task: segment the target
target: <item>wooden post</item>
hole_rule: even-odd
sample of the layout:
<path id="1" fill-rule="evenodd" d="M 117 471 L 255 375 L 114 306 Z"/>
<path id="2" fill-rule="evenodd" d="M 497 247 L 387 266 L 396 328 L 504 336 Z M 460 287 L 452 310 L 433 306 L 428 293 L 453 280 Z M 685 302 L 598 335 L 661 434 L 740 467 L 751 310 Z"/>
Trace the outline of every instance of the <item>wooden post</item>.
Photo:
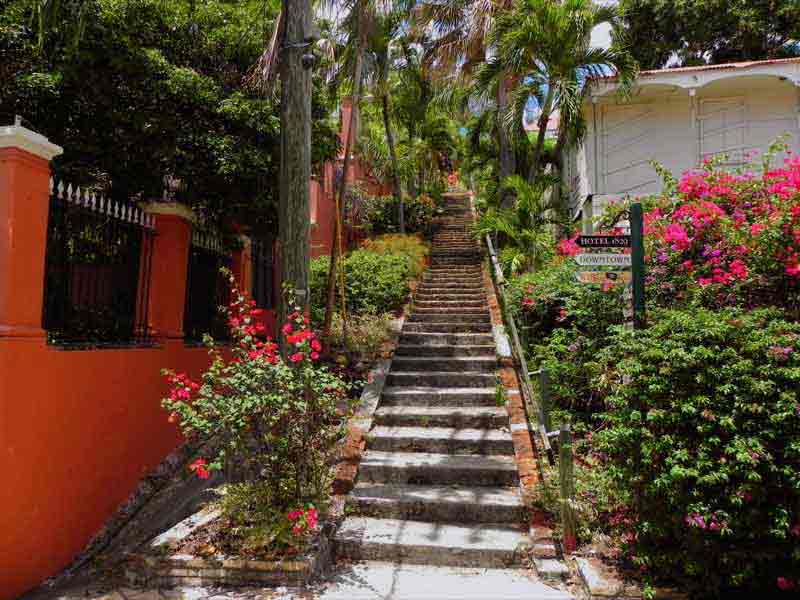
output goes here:
<path id="1" fill-rule="evenodd" d="M 285 25 L 280 51 L 281 105 L 281 167 L 279 193 L 280 279 L 282 285 L 293 288 L 299 305 L 306 310 L 310 300 L 309 293 L 310 229 L 309 218 L 311 163 L 311 69 L 313 65 L 312 48 L 312 17 L 310 0 L 283 0 L 283 10 Z M 279 301 L 278 324 L 283 323 L 289 308 L 282 294 Z"/>
<path id="2" fill-rule="evenodd" d="M 576 520 L 573 504 L 575 494 L 571 429 L 569 423 L 562 425 L 559 432 L 559 472 L 561 503 L 561 513 L 563 525 L 563 548 L 566 553 L 572 553 L 577 549 Z"/>
<path id="3" fill-rule="evenodd" d="M 644 291 L 645 279 L 644 252 L 643 227 L 643 211 L 640 203 L 632 203 L 630 210 L 631 244 L 632 248 L 632 277 L 633 299 L 633 323 L 636 330 L 644 327 L 646 322 L 645 307 L 645 295 Z"/>
<path id="4" fill-rule="evenodd" d="M 542 368 L 540 372 L 541 406 L 543 415 L 543 424 L 547 432 L 551 431 L 552 427 L 550 415 L 550 406 L 551 402 L 549 374 L 546 369 Z"/>

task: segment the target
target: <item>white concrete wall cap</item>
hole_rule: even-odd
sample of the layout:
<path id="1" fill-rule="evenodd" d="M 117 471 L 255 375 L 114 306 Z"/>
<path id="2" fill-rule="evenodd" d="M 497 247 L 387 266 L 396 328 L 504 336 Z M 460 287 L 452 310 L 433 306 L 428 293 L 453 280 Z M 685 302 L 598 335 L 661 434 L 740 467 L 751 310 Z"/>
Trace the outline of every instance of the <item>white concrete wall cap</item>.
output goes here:
<path id="1" fill-rule="evenodd" d="M 0 126 L 0 148 L 18 148 L 48 161 L 63 153 L 63 148 L 50 142 L 45 136 L 19 125 Z"/>
<path id="2" fill-rule="evenodd" d="M 151 214 L 166 215 L 172 215 L 181 217 L 190 222 L 195 223 L 196 221 L 196 216 L 192 210 L 186 205 L 175 202 L 153 202 L 143 206 L 144 211 Z"/>

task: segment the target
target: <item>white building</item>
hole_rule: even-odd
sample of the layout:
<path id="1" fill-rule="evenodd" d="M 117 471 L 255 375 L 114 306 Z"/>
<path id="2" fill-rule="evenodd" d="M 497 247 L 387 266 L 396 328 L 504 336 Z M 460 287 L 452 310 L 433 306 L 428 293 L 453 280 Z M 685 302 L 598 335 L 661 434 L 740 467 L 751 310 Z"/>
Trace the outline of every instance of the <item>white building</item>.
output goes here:
<path id="1" fill-rule="evenodd" d="M 575 220 L 589 219 L 599 213 L 610 198 L 643 195 L 660 191 L 661 181 L 649 162 L 655 159 L 677 176 L 684 170 L 696 166 L 707 156 L 726 154 L 731 167 L 743 164 L 748 153 L 765 151 L 778 136 L 789 133 L 788 142 L 794 152 L 800 151 L 800 58 L 793 58 L 641 72 L 629 97 L 623 100 L 617 92 L 618 83 L 612 78 L 594 81 L 584 109 L 588 130 L 582 146 L 569 151 L 564 158 L 564 176 Z"/>

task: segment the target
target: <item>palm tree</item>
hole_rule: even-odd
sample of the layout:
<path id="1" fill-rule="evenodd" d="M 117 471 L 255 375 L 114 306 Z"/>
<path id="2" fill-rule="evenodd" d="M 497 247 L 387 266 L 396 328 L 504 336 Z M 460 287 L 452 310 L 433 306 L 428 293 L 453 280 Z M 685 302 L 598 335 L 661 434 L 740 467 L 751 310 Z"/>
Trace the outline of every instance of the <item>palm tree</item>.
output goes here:
<path id="1" fill-rule="evenodd" d="M 366 35 L 366 42 L 364 50 L 364 74 L 367 83 L 380 103 L 385 135 L 391 163 L 391 177 L 394 197 L 398 205 L 399 232 L 405 234 L 404 209 L 402 191 L 400 181 L 398 160 L 390 110 L 391 76 L 392 74 L 394 43 L 402 24 L 402 14 L 396 11 L 381 13 L 375 13 L 370 20 L 370 28 Z"/>
<path id="2" fill-rule="evenodd" d="M 445 76 L 460 85 L 466 85 L 472 80 L 477 68 L 484 63 L 491 44 L 491 33 L 498 18 L 512 8 L 512 0 L 445 0 L 423 3 L 418 10 L 418 21 L 421 27 L 429 29 L 434 40 L 431 47 L 429 62 L 431 70 Z M 514 174 L 516 169 L 514 150 L 508 128 L 498 123 L 499 172 L 501 179 Z M 509 91 L 513 82 L 501 76 L 495 90 L 495 99 L 499 114 L 504 114 L 507 108 Z M 508 207 L 511 199 L 505 196 L 503 202 Z"/>
<path id="3" fill-rule="evenodd" d="M 505 117 L 510 122 L 520 122 L 524 108 L 531 97 L 535 98 L 540 108 L 537 133 L 527 179 L 531 183 L 544 172 L 542 158 L 547 125 L 555 110 L 559 112 L 561 129 L 556 150 L 557 156 L 565 144 L 577 141 L 585 131 L 581 110 L 592 78 L 613 74 L 620 80 L 622 90 L 628 89 L 636 75 L 636 64 L 618 37 L 610 49 L 590 47 L 590 33 L 597 24 L 614 20 L 617 14 L 616 7 L 596 5 L 592 0 L 516 0 L 512 10 L 499 14 L 489 40 L 496 53 L 482 68 L 478 78 L 484 85 L 502 78 L 514 77 L 520 83 L 513 92 L 511 106 Z"/>
<path id="4" fill-rule="evenodd" d="M 538 269 L 545 261 L 547 254 L 553 243 L 552 226 L 556 221 L 549 217 L 554 211 L 547 199 L 547 190 L 557 181 L 552 177 L 544 177 L 531 184 L 517 174 L 503 180 L 502 185 L 513 193 L 514 203 L 513 208 L 489 208 L 480 218 L 476 224 L 474 232 L 479 237 L 500 234 L 503 239 L 503 245 L 498 259 L 506 272 L 513 275 L 521 272 Z"/>

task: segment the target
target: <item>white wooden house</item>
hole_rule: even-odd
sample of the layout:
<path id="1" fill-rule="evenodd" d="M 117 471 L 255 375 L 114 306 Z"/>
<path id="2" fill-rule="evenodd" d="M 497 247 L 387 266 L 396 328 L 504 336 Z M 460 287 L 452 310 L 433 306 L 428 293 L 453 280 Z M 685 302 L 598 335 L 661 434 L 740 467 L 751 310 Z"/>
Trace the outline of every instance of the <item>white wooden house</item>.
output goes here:
<path id="1" fill-rule="evenodd" d="M 794 152 L 800 151 L 800 58 L 793 58 L 641 72 L 630 95 L 623 100 L 618 93 L 618 83 L 613 77 L 592 81 L 590 94 L 583 108 L 588 130 L 582 145 L 567 152 L 564 161 L 565 186 L 570 195 L 570 205 L 575 219 L 587 221 L 600 212 L 609 199 L 648 194 L 661 191 L 661 180 L 649 162 L 657 160 L 677 176 L 686 169 L 697 165 L 706 157 L 725 153 L 729 165 L 733 167 L 744 163 L 748 154 L 765 151 L 779 135 L 788 134 L 787 141 Z"/>

